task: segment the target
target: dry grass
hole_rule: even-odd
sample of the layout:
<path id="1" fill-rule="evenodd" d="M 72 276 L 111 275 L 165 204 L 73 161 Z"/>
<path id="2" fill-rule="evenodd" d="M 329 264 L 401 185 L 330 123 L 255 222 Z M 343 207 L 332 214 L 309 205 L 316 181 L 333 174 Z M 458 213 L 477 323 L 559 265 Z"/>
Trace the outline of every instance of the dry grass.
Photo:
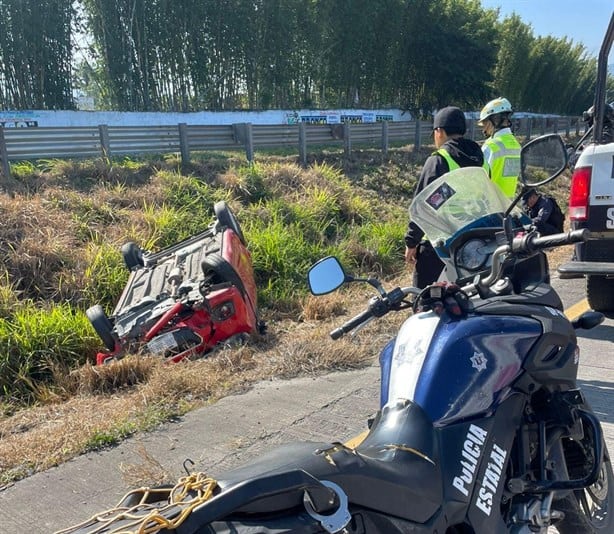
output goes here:
<path id="1" fill-rule="evenodd" d="M 97 367 L 88 365 L 58 378 L 55 398 L 51 391 L 46 398 L 47 403 L 0 417 L 0 486 L 61 463 L 88 449 L 108 446 L 135 432 L 154 428 L 159 424 L 231 393 L 241 391 L 260 380 L 356 368 L 373 362 L 408 313 L 392 314 L 370 324 L 356 336 L 332 341 L 328 333 L 363 308 L 373 290 L 359 284 L 328 296 L 305 298 L 291 317 L 281 311 L 264 310 L 268 331 L 244 347 L 220 350 L 204 359 L 169 366 L 151 358 L 130 357 L 109 366 Z M 111 210 L 99 211 L 86 231 L 103 234 L 112 242 L 120 243 L 128 219 L 137 235 L 146 223 L 135 215 L 127 219 L 126 213 L 141 205 L 143 198 L 163 202 L 159 169 L 172 167 L 173 162 L 156 162 L 139 171 L 137 184 L 128 186 L 122 169 L 87 168 L 78 163 L 66 166 L 61 178 L 45 176 L 19 184 L 11 196 L 0 196 L 0 214 L 4 218 L 0 234 L 0 251 L 7 260 L 3 263 L 22 296 L 55 300 L 78 299 L 88 255 L 74 238 L 85 229 L 71 215 L 75 209 L 94 210 L 103 205 L 113 206 Z M 423 161 L 426 154 L 400 153 L 401 163 L 375 161 L 376 165 L 356 159 L 344 165 L 344 174 L 362 188 L 385 195 L 392 202 L 408 202 L 419 170 L 416 161 Z M 236 173 L 203 163 L 192 168 L 239 195 L 251 195 L 253 191 L 241 190 L 246 184 Z M 290 192 L 300 186 L 295 158 L 281 162 L 267 183 L 277 185 L 281 192 Z M 160 482 L 165 476 L 161 467 L 143 451 L 143 465 L 124 467 L 126 477 L 136 481 Z M 571 246 L 548 253 L 552 268 L 571 256 Z M 412 273 L 402 272 L 390 285 L 408 285 Z M 0 316 L 11 308 L 10 293 L 6 298 L 0 293 Z M 565 198 L 568 182 L 561 180 L 555 192 L 557 198 Z M 323 173 L 311 169 L 310 183 L 316 186 Z M 336 155 L 329 163 L 325 157 L 317 164 L 334 166 L 339 161 Z M 91 197 L 101 200 L 92 204 Z"/>
<path id="2" fill-rule="evenodd" d="M 119 439 L 139 430 L 155 428 L 159 424 L 231 393 L 244 390 L 259 380 L 321 374 L 329 371 L 357 368 L 374 362 L 381 349 L 407 314 L 395 314 L 369 325 L 358 336 L 332 341 L 327 333 L 364 306 L 370 291 L 363 286 L 357 286 L 348 291 L 320 298 L 308 297 L 305 301 L 301 320 L 268 321 L 268 333 L 239 348 L 219 350 L 208 358 L 169 365 L 152 358 L 131 357 L 103 367 L 85 366 L 67 376 L 63 386 L 75 394 L 66 401 L 22 410 L 0 421 L 0 485 L 62 463 L 87 449 L 112 445 Z M 127 479 L 140 482 L 156 483 L 164 479 L 164 473 L 144 452 L 144 464 L 123 466 Z"/>

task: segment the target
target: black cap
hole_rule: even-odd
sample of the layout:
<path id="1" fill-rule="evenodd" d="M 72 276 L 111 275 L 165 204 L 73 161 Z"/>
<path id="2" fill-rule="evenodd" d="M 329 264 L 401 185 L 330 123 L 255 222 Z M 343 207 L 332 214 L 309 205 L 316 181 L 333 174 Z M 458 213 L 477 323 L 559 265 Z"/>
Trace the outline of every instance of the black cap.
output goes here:
<path id="1" fill-rule="evenodd" d="M 522 200 L 526 202 L 533 194 L 537 194 L 537 192 L 535 188 L 530 188 L 522 194 Z"/>
<path id="2" fill-rule="evenodd" d="M 465 134 L 466 130 L 466 123 L 464 113 L 457 107 L 449 106 L 441 109 L 435 114 L 433 122 L 433 129 L 438 128 L 444 129 L 448 135 L 455 134 Z"/>

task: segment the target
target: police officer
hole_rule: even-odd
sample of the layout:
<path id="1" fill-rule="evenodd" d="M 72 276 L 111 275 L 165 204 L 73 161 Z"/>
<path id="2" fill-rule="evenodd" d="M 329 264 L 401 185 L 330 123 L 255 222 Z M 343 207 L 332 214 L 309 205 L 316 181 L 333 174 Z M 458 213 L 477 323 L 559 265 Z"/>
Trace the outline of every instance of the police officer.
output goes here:
<path id="1" fill-rule="evenodd" d="M 524 193 L 522 197 L 523 206 L 525 211 L 531 219 L 532 223 L 537 229 L 541 236 L 556 234 L 563 231 L 564 220 L 564 216 L 557 207 L 554 200 L 552 198 L 539 194 L 533 187 Z"/>
<path id="2" fill-rule="evenodd" d="M 435 114 L 433 125 L 433 133 L 435 145 L 437 149 L 425 162 L 417 184 L 415 194 L 419 192 L 430 183 L 444 174 L 460 167 L 477 166 L 482 166 L 486 168 L 482 151 L 477 143 L 464 137 L 466 130 L 466 122 L 464 114 L 458 107 L 449 106 L 443 108 Z M 409 264 L 415 264 L 413 285 L 420 288 L 424 288 L 437 280 L 443 269 L 444 265 L 429 241 L 425 237 L 424 232 L 411 220 L 405 238 L 405 261 Z"/>
<path id="3" fill-rule="evenodd" d="M 503 192 L 510 199 L 514 198 L 516 192 L 518 177 L 520 170 L 520 156 L 521 146 L 511 130 L 511 116 L 513 112 L 510 102 L 506 98 L 500 97 L 489 102 L 482 108 L 478 123 L 487 139 L 482 146 L 484 157 L 490 168 L 491 179 Z"/>

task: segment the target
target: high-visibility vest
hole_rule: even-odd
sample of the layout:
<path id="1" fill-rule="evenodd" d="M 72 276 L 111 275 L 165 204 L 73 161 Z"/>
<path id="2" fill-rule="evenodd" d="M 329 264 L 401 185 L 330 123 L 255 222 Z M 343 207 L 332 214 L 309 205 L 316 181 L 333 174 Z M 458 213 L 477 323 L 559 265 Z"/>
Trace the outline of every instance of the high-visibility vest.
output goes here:
<path id="1" fill-rule="evenodd" d="M 440 148 L 433 153 L 437 154 L 443 157 L 446 161 L 448 165 L 450 171 L 460 168 L 460 166 L 451 156 L 445 148 Z M 487 174 L 489 171 L 489 166 L 485 161 L 482 166 L 486 170 Z"/>
<path id="2" fill-rule="evenodd" d="M 446 161 L 449 167 L 448 172 L 456 170 L 461 168 L 459 164 L 452 158 L 448 151 L 444 148 L 440 148 L 431 154 L 433 155 L 437 154 L 443 157 Z M 488 175 L 489 169 L 488 165 L 485 161 L 482 166 Z M 426 235 L 423 237 L 423 241 L 428 241 L 428 237 Z"/>
<path id="3" fill-rule="evenodd" d="M 483 145 L 488 147 L 491 153 L 489 159 L 491 180 L 498 186 L 508 198 L 513 198 L 516 192 L 518 177 L 520 173 L 520 156 L 521 146 L 515 137 L 512 133 L 507 133 L 500 136 L 488 138 Z"/>

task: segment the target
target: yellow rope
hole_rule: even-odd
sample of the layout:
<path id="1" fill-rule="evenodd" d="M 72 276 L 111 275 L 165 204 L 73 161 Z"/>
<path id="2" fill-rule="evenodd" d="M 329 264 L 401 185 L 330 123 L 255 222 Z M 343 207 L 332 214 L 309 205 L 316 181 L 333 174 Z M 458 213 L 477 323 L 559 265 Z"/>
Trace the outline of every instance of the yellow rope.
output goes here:
<path id="1" fill-rule="evenodd" d="M 172 489 L 162 489 L 142 488 L 128 492 L 116 507 L 96 515 L 84 522 L 64 530 L 58 531 L 54 534 L 69 534 L 85 527 L 95 528 L 87 532 L 91 534 L 99 533 L 120 521 L 128 521 L 128 524 L 116 529 L 108 530 L 108 534 L 155 534 L 164 528 L 170 530 L 176 529 L 187 519 L 194 509 L 211 498 L 218 482 L 202 473 L 193 473 L 180 479 Z M 160 508 L 147 503 L 148 498 L 160 492 L 168 498 L 168 504 Z M 130 507 L 120 506 L 124 501 L 132 495 L 141 495 L 138 504 Z M 164 515 L 174 509 L 180 509 L 180 513 L 173 519 L 169 519 Z M 195 493 L 195 497 L 190 497 L 190 493 Z M 100 523 L 99 527 L 94 525 Z"/>

